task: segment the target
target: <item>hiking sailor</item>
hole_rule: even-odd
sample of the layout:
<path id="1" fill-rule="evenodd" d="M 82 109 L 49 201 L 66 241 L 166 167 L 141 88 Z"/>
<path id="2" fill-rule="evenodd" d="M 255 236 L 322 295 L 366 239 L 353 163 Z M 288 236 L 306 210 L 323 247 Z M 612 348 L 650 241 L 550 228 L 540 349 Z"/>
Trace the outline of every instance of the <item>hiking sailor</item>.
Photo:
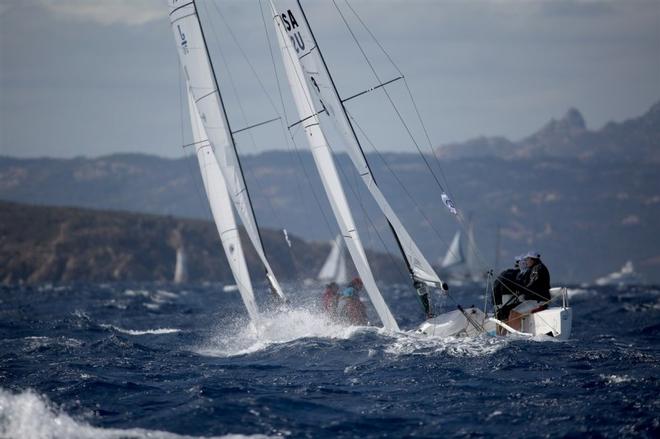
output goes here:
<path id="1" fill-rule="evenodd" d="M 323 309 L 327 315 L 331 318 L 336 318 L 337 314 L 337 309 L 339 297 L 339 287 L 336 282 L 332 282 L 327 284 L 325 289 L 322 295 L 322 303 Z"/>
<path id="2" fill-rule="evenodd" d="M 524 282 L 521 286 L 519 298 L 524 301 L 510 311 L 507 324 L 513 329 L 520 330 L 522 318 L 527 315 L 547 308 L 547 305 L 551 298 L 550 293 L 550 275 L 546 266 L 541 262 L 539 253 L 530 251 L 525 255 L 523 263 L 526 268 L 523 278 Z"/>
<path id="3" fill-rule="evenodd" d="M 359 295 L 359 291 L 363 289 L 363 284 L 360 278 L 356 277 L 350 282 L 348 286 L 341 291 L 338 302 L 337 311 L 338 317 L 343 321 L 351 325 L 367 325 L 368 322 L 365 305 L 361 302 Z"/>

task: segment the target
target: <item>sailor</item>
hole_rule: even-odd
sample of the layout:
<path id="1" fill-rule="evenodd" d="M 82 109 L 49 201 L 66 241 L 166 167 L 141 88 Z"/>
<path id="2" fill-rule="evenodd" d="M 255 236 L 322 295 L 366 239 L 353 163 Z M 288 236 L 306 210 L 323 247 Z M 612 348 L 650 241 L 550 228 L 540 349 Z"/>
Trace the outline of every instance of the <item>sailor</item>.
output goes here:
<path id="1" fill-rule="evenodd" d="M 509 314 L 508 325 L 517 330 L 520 330 L 523 317 L 530 314 L 547 308 L 547 304 L 551 300 L 550 291 L 550 275 L 548 269 L 541 261 L 539 252 L 531 251 L 524 256 L 524 263 L 526 267 L 525 282 L 522 286 L 521 291 L 521 298 L 525 299 L 522 303 L 514 308 Z"/>
<path id="2" fill-rule="evenodd" d="M 496 318 L 500 320 L 507 320 L 510 311 L 521 302 L 517 299 L 520 293 L 517 281 L 521 271 L 520 266 L 522 257 L 517 255 L 514 259 L 514 267 L 502 271 L 495 280 L 493 286 L 493 293 L 496 310 Z"/>
<path id="3" fill-rule="evenodd" d="M 323 309 L 326 313 L 326 314 L 332 318 L 336 317 L 338 301 L 339 297 L 338 290 L 339 292 L 339 287 L 336 282 L 332 282 L 327 284 L 325 289 L 322 295 L 322 301 Z"/>
<path id="4" fill-rule="evenodd" d="M 365 305 L 360 301 L 359 293 L 363 288 L 363 284 L 360 278 L 356 277 L 351 281 L 347 287 L 342 290 L 339 296 L 337 311 L 338 317 L 345 322 L 352 325 L 366 325 L 368 322 Z"/>

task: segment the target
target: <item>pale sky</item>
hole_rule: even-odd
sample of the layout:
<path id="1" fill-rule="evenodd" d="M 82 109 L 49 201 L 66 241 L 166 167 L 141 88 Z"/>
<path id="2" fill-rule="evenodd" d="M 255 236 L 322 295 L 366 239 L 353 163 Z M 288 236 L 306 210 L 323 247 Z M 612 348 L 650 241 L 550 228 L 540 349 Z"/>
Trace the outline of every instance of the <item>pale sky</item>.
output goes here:
<path id="1" fill-rule="evenodd" d="M 581 109 L 590 128 L 597 129 L 610 120 L 619 121 L 642 114 L 660 98 L 660 0 L 510 0 L 366 1 L 351 0 L 352 5 L 404 73 L 435 145 L 464 140 L 478 136 L 505 136 L 515 140 L 532 133 L 550 119 L 561 117 L 570 106 Z M 181 104 L 179 67 L 165 0 L 0 0 L 0 154 L 21 157 L 51 157 L 96 156 L 120 152 L 140 152 L 180 158 L 182 135 L 187 139 L 186 110 Z M 258 122 L 277 115 L 227 30 L 227 22 L 275 103 L 280 102 L 257 0 L 198 2 L 211 35 L 214 60 L 220 67 L 230 103 L 235 86 L 248 122 Z M 302 1 L 343 97 L 375 85 L 332 2 Z M 378 105 L 369 107 L 371 96 L 353 105 L 356 112 L 364 111 L 365 124 L 379 125 Z M 395 71 L 380 59 L 365 33 L 356 25 L 365 47 L 373 52 L 383 80 L 395 77 Z M 409 150 L 397 136 L 389 136 L 383 123 L 382 150 Z M 243 152 L 285 147 L 281 140 L 259 138 Z M 397 84 L 392 90 L 408 110 L 402 86 Z M 237 105 L 229 106 L 238 128 L 242 117 Z M 336 0 L 341 9 L 349 13 L 344 0 Z M 282 83 L 285 104 L 289 102 L 288 91 Z M 234 85 L 227 79 L 231 72 Z"/>

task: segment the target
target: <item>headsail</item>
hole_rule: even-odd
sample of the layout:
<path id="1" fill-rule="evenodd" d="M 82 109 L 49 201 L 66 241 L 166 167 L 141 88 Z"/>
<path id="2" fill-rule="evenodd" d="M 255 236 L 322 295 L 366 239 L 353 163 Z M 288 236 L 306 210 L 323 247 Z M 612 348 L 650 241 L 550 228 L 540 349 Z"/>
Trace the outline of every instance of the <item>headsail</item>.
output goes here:
<path id="1" fill-rule="evenodd" d="M 330 252 L 317 277 L 321 282 L 331 282 L 344 283 L 347 281 L 346 276 L 345 261 L 343 257 L 344 248 L 341 235 L 338 235 L 332 243 Z"/>
<path id="2" fill-rule="evenodd" d="M 308 142 L 323 185 L 347 247 L 368 294 L 385 328 L 398 331 L 398 325 L 382 296 L 377 286 L 368 262 L 337 172 L 332 154 L 327 141 L 320 128 L 318 119 L 307 81 L 299 60 L 300 53 L 296 42 L 288 31 L 292 29 L 288 13 L 284 13 L 285 9 L 278 11 L 272 0 L 270 4 L 274 18 L 277 37 L 282 53 L 284 65 L 299 116 L 306 133 Z"/>
<path id="3" fill-rule="evenodd" d="M 444 269 L 450 268 L 464 263 L 465 259 L 461 246 L 461 232 L 457 231 L 449 247 L 441 264 L 441 267 Z"/>
<path id="4" fill-rule="evenodd" d="M 254 296 L 253 290 L 243 251 L 229 194 L 224 179 L 205 132 L 204 127 L 192 97 L 188 92 L 188 99 L 194 145 L 203 182 L 214 220 L 228 261 L 242 299 L 251 319 L 256 322 L 258 315 L 258 310 Z"/>
<path id="5" fill-rule="evenodd" d="M 372 196 L 389 222 L 412 275 L 415 280 L 444 289 L 444 284 L 419 249 L 380 190 L 372 174 L 358 138 L 355 132 L 330 74 L 299 2 L 294 0 L 276 1 L 281 20 L 295 50 L 297 58 L 309 86 L 318 100 L 319 111 L 326 112 L 337 129 L 344 136 L 349 156 Z"/>
<path id="6" fill-rule="evenodd" d="M 217 81 L 209 55 L 194 0 L 170 0 L 170 19 L 176 42 L 180 59 L 188 86 L 225 181 L 232 201 L 250 239 L 266 270 L 266 276 L 274 292 L 283 300 L 284 295 L 265 255 L 261 238 L 235 146 L 233 137 L 220 93 Z"/>

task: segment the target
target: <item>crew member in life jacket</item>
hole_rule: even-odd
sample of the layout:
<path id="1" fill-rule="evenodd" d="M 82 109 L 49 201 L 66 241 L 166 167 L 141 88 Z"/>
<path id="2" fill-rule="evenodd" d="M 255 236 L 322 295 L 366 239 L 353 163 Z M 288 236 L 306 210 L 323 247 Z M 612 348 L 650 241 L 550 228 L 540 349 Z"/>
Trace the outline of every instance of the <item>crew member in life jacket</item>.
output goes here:
<path id="1" fill-rule="evenodd" d="M 508 325 L 517 330 L 521 329 L 521 320 L 524 316 L 547 308 L 547 305 L 551 298 L 550 293 L 550 275 L 546 266 L 542 263 L 538 252 L 530 252 L 525 255 L 524 263 L 527 269 L 524 276 L 524 283 L 520 289 L 520 297 L 525 299 L 522 303 L 514 308 L 509 315 Z"/>
<path id="2" fill-rule="evenodd" d="M 337 314 L 340 320 L 352 325 L 367 325 L 368 321 L 367 316 L 366 309 L 359 296 L 359 292 L 363 289 L 363 284 L 360 278 L 356 277 L 350 282 L 348 286 L 340 292 L 337 310 Z"/>
<path id="3" fill-rule="evenodd" d="M 322 295 L 322 303 L 323 309 L 327 315 L 332 318 L 336 318 L 337 314 L 337 308 L 339 296 L 339 287 L 336 282 L 332 282 L 327 284 L 325 289 Z"/>

